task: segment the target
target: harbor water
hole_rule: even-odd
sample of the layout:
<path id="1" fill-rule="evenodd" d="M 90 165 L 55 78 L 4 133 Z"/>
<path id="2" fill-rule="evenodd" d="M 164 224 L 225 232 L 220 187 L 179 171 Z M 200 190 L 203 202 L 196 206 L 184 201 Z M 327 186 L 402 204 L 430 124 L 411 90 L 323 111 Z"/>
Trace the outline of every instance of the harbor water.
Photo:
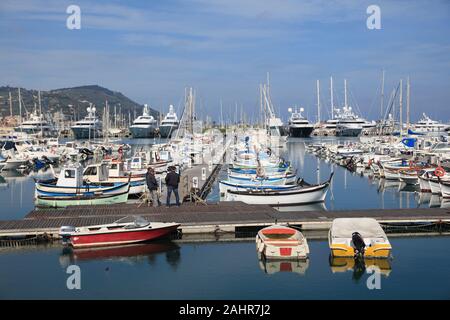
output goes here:
<path id="1" fill-rule="evenodd" d="M 311 256 L 307 262 L 296 262 L 266 263 L 257 259 L 254 238 L 188 242 L 184 239 L 175 242 L 167 241 L 123 247 L 70 251 L 56 243 L 47 245 L 0 248 L 0 299 L 32 298 L 141 299 L 376 299 L 450 299 L 450 279 L 447 275 L 450 264 L 450 258 L 447 253 L 450 245 L 450 237 L 440 234 L 389 237 L 393 247 L 393 258 L 381 266 L 375 261 L 375 265 L 381 271 L 380 288 L 371 290 L 368 286 L 372 272 L 371 261 L 356 266 L 352 261 L 331 259 L 326 234 L 309 241 Z M 308 139 L 292 139 L 280 150 L 280 154 L 298 170 L 296 174 L 311 183 L 327 180 L 334 171 L 332 184 L 325 203 L 301 206 L 280 208 L 280 210 L 336 210 L 355 209 L 435 207 L 447 206 L 440 198 L 419 192 L 416 188 L 407 187 L 399 182 L 389 182 L 371 177 L 366 172 L 352 173 L 346 169 L 316 157 L 305 150 L 305 143 L 313 143 L 336 138 L 312 138 Z M 0 176 L 0 220 L 21 219 L 34 208 L 34 179 L 51 176 L 51 170 L 24 175 L 14 172 L 2 172 Z M 74 263 L 81 269 L 81 290 L 69 290 L 67 286 L 68 273 L 66 268 Z M 132 145 L 132 151 L 149 147 L 155 140 L 138 139 L 123 141 Z M 212 202 L 220 200 L 217 182 L 207 200 Z M 226 165 L 219 177 L 226 176 Z"/>

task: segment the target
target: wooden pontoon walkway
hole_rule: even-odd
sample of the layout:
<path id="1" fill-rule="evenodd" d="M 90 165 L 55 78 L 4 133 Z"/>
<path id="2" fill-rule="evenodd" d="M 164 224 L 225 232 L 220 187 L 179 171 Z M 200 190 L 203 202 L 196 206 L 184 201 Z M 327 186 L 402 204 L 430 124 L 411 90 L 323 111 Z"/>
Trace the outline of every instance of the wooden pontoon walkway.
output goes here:
<path id="1" fill-rule="evenodd" d="M 129 215 L 141 215 L 154 222 L 180 222 L 183 233 L 234 232 L 243 228 L 269 225 L 276 221 L 299 226 L 306 230 L 325 230 L 329 228 L 333 219 L 340 217 L 372 217 L 383 223 L 404 223 L 421 224 L 442 222 L 450 223 L 450 209 L 432 208 L 406 209 L 335 211 L 306 211 L 280 212 L 269 206 L 263 205 L 250 205 L 239 202 L 221 202 L 223 203 L 203 205 L 184 204 L 180 207 L 160 207 L 156 208 L 135 204 L 69 207 L 65 209 L 51 210 L 32 210 L 23 220 L 0 221 L 0 237 L 31 236 L 45 234 L 56 237 L 60 226 L 67 225 L 80 226 L 110 223 L 122 217 Z"/>

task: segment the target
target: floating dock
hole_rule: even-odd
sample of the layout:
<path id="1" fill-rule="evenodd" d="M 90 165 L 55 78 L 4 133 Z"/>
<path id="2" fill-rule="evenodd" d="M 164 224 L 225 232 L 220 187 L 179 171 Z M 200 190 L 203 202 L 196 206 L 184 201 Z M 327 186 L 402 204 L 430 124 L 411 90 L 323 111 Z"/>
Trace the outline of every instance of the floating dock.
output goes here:
<path id="1" fill-rule="evenodd" d="M 0 221 L 0 238 L 44 236 L 50 238 L 58 238 L 59 227 L 67 225 L 82 226 L 111 223 L 125 216 L 132 215 L 140 215 L 153 222 L 180 222 L 182 234 L 193 234 L 245 232 L 247 230 L 252 230 L 275 223 L 288 223 L 306 230 L 329 230 L 333 219 L 341 217 L 371 217 L 388 226 L 396 226 L 400 225 L 414 227 L 433 224 L 445 226 L 450 225 L 450 210 L 442 208 L 390 209 L 327 211 L 299 211 L 281 212 L 267 205 L 252 205 L 239 202 L 222 202 L 208 205 L 188 203 L 178 207 L 150 207 L 146 205 L 130 204 L 90 206 L 77 206 L 61 209 L 33 210 L 21 220 Z"/>

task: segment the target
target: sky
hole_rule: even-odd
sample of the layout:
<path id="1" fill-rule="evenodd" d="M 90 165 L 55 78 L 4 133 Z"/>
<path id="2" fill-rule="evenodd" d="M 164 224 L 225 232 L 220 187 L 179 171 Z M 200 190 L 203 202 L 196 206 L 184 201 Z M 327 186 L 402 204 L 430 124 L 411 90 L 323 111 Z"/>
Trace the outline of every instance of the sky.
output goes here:
<path id="1" fill-rule="evenodd" d="M 139 103 L 147 103 L 154 109 L 166 112 L 170 103 L 179 109 L 184 97 L 184 87 L 193 87 L 196 91 L 197 114 L 201 117 L 208 115 L 219 121 L 221 100 L 225 119 L 234 119 L 236 106 L 246 114 L 249 121 L 259 119 L 259 84 L 265 82 L 269 72 L 272 100 L 278 113 L 286 120 L 288 116 L 287 108 L 294 106 L 302 107 L 310 120 L 317 120 L 316 80 L 320 80 L 321 119 L 329 117 L 330 103 L 329 78 L 333 75 L 335 104 L 342 105 L 344 98 L 344 79 L 348 80 L 349 100 L 353 109 L 370 119 L 380 119 L 380 91 L 382 70 L 385 70 L 385 102 L 400 79 L 411 78 L 411 117 L 414 122 L 425 112 L 430 116 L 446 122 L 450 119 L 450 1 L 446 0 L 353 0 L 150 0 L 146 1 L 56 0 L 1 0 L 0 8 L 0 84 L 43 90 L 97 84 L 122 93 Z M 70 15 L 65 11 L 69 5 L 78 5 L 81 11 L 81 29 L 67 29 L 66 21 Z M 367 29 L 367 7 L 374 4 L 380 7 L 381 29 Z"/>

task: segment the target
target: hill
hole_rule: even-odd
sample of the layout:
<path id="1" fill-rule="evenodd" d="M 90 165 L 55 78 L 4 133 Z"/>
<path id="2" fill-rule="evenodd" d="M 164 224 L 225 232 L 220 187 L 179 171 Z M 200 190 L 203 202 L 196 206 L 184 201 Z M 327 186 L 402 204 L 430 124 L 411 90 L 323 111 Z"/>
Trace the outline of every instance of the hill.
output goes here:
<path id="1" fill-rule="evenodd" d="M 63 113 L 69 118 L 80 119 L 86 115 L 86 109 L 90 103 L 94 104 L 100 117 L 102 113 L 105 105 L 105 101 L 109 101 L 110 113 L 114 113 L 114 106 L 118 114 L 120 111 L 127 119 L 129 113 L 134 120 L 134 115 L 140 115 L 142 111 L 143 106 L 130 99 L 121 93 L 96 85 L 83 86 L 68 88 L 64 88 L 47 91 L 41 91 L 41 105 L 44 113 L 52 114 L 58 111 Z M 6 116 L 10 115 L 9 92 L 11 92 L 12 99 L 13 113 L 15 115 L 19 114 L 18 89 L 17 87 L 4 86 L 0 88 L 0 116 Z M 38 106 L 38 91 L 21 88 L 22 103 L 22 114 L 33 111 L 35 106 Z M 157 117 L 159 113 L 155 109 L 150 109 L 153 116 Z"/>

